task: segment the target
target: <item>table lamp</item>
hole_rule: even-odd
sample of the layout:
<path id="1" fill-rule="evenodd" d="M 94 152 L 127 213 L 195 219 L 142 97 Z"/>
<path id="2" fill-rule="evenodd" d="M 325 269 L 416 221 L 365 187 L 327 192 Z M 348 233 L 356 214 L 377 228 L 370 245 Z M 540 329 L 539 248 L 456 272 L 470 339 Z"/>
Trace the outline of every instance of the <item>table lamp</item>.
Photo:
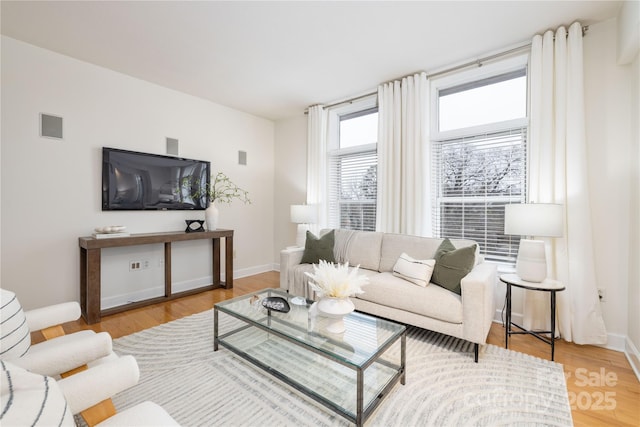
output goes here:
<path id="1" fill-rule="evenodd" d="M 315 205 L 291 205 L 290 210 L 291 222 L 298 224 L 297 228 L 296 245 L 299 247 L 304 247 L 306 239 L 306 232 L 309 228 L 309 224 L 317 223 L 317 210 Z"/>
<path id="2" fill-rule="evenodd" d="M 505 223 L 504 234 L 536 237 L 561 237 L 563 233 L 563 206 L 558 204 L 538 203 L 532 204 L 513 204 L 505 206 Z M 547 275 L 547 266 L 544 240 L 521 239 L 516 264 L 516 273 L 523 280 L 531 282 L 543 282 Z"/>

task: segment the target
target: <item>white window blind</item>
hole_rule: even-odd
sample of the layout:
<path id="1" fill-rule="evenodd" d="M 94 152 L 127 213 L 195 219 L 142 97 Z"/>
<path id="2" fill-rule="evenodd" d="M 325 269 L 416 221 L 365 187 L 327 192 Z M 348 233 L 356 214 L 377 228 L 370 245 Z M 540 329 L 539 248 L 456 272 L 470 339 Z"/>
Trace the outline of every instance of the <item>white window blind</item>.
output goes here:
<path id="1" fill-rule="evenodd" d="M 435 199 L 433 205 L 433 234 L 442 237 L 471 239 L 477 241 L 486 259 L 506 263 L 515 263 L 519 241 L 519 236 L 504 235 L 504 205 L 512 203 L 524 203 L 526 199 L 526 145 L 527 127 L 519 127 L 510 130 L 445 140 L 433 142 L 433 177 Z"/>
<path id="2" fill-rule="evenodd" d="M 377 154 L 375 145 L 369 144 L 374 147 L 363 150 L 336 150 L 329 153 L 329 226 L 333 228 L 341 228 L 358 230 L 375 231 L 376 215 L 377 181 Z"/>

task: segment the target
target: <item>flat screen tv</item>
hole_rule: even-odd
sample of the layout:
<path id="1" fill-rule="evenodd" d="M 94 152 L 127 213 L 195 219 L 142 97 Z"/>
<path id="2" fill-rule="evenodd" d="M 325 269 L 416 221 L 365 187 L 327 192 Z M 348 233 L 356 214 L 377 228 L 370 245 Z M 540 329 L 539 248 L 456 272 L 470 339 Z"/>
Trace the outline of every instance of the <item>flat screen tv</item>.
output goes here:
<path id="1" fill-rule="evenodd" d="M 102 151 L 102 211 L 121 210 L 204 210 L 208 204 L 207 190 L 210 180 L 210 162 L 176 157 L 136 152 L 104 147 Z"/>

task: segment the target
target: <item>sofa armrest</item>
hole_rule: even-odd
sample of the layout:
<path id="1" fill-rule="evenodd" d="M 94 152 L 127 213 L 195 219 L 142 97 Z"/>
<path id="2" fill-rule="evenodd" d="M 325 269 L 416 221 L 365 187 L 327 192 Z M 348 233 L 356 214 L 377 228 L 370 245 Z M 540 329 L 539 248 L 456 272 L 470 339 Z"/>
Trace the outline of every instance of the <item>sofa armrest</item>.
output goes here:
<path id="1" fill-rule="evenodd" d="M 281 250 L 280 255 L 280 288 L 289 291 L 288 286 L 288 277 L 290 269 L 296 265 L 300 264 L 304 253 L 304 248 L 300 247 L 294 247 Z"/>
<path id="2" fill-rule="evenodd" d="M 461 280 L 463 315 L 463 334 L 465 339 L 475 343 L 484 344 L 493 320 L 495 308 L 494 296 L 496 277 L 496 265 L 484 262 L 475 266 L 471 272 Z"/>

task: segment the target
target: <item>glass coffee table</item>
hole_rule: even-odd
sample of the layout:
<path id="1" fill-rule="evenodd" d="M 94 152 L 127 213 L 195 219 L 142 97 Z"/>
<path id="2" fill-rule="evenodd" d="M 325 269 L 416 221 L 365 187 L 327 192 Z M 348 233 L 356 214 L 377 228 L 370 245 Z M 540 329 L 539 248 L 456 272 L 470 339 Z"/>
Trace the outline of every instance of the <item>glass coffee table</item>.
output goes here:
<path id="1" fill-rule="evenodd" d="M 266 289 L 219 303 L 214 306 L 214 351 L 223 346 L 349 420 L 361 426 L 397 382 L 405 385 L 406 341 L 406 327 L 399 324 L 360 313 L 354 312 L 345 317 L 346 332 L 339 334 L 331 334 L 324 329 L 328 319 L 310 314 L 311 301 L 296 297 L 277 289 Z M 262 307 L 262 300 L 267 297 L 281 297 L 287 301 L 291 309 L 287 314 Z M 239 319 L 224 331 L 219 331 L 219 319 L 220 313 Z"/>

